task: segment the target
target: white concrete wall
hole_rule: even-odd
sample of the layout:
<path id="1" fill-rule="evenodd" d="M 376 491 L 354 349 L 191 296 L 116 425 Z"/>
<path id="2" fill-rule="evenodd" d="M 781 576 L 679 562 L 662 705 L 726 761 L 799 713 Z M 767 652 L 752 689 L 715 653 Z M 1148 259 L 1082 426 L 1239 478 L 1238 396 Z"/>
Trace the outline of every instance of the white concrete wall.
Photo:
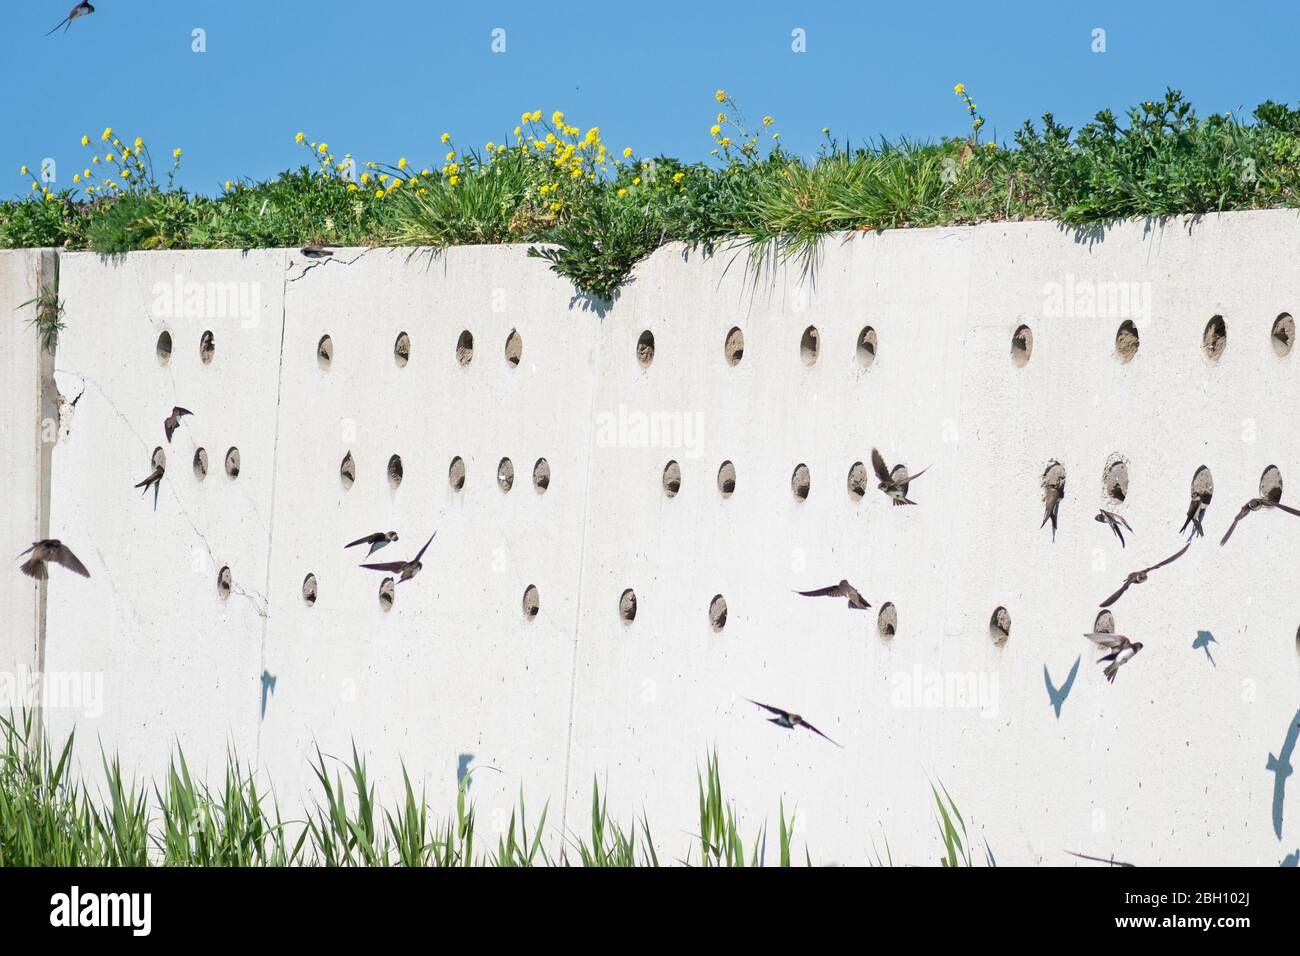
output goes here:
<path id="1" fill-rule="evenodd" d="M 816 861 L 863 862 L 887 838 L 896 862 L 934 862 L 937 842 L 927 779 L 943 782 L 999 863 L 1066 863 L 1065 848 L 1142 863 L 1275 864 L 1300 844 L 1300 808 L 1273 834 L 1274 775 L 1266 770 L 1300 705 L 1298 521 L 1281 513 L 1250 515 L 1225 549 L 1217 541 L 1270 464 L 1300 483 L 1298 355 L 1276 356 L 1269 337 L 1274 318 L 1300 309 L 1300 219 L 1286 211 L 1124 226 L 1084 236 L 1041 223 L 857 235 L 826 243 L 810 279 L 795 262 L 753 276 L 742 250 L 707 258 L 670 247 L 649 258 L 603 318 L 521 248 L 341 252 L 314 264 L 295 251 L 63 257 L 61 286 L 69 307 L 57 378 L 64 394 L 90 383 L 55 457 L 51 518 L 93 571 L 90 583 L 57 576 L 50 593 L 49 666 L 105 673 L 104 718 L 80 723 L 90 755 L 99 737 L 151 772 L 179 738 L 194 762 L 215 769 L 229 741 L 254 758 L 286 801 L 309 782 L 312 746 L 345 757 L 354 739 L 391 794 L 400 754 L 435 806 L 450 807 L 459 756 L 470 753 L 482 817 L 502 823 L 519 788 L 572 829 L 585 828 L 593 775 L 624 821 L 644 811 L 669 858 L 683 855 L 696 828 L 695 771 L 712 745 L 750 829 L 784 797 Z M 1117 628 L 1146 647 L 1108 686 L 1083 635 L 1125 574 L 1175 552 L 1194 470 L 1204 463 L 1214 472 L 1205 539 L 1113 607 Z M 152 288 L 177 276 L 260 289 L 258 321 L 218 324 L 216 361 L 199 362 L 198 338 L 217 318 L 158 319 Z M 398 530 L 403 538 L 374 560 L 409 558 L 436 527 L 423 572 L 381 610 L 376 575 L 341 545 L 370 531 Z M 845 480 L 874 447 L 914 468 L 933 467 L 911 487 L 918 508 L 894 508 L 874 487 L 854 501 Z M 157 513 L 134 493 L 173 402 L 197 412 L 176 437 Z M 1068 471 L 1056 542 L 1041 528 L 1040 476 L 1053 459 Z M 1139 295 L 1123 314 L 1056 307 L 1061 294 L 1111 291 L 1118 283 Z M 771 727 L 747 696 L 799 711 L 842 745 Z M 793 595 L 844 577 L 863 589 L 873 611 Z M 1101 475 L 1115 454 L 1127 460 L 1131 487 L 1123 505 L 1106 504 Z M 1203 326 L 1216 313 L 1226 319 L 1229 345 L 1216 363 L 1201 352 Z M 1105 504 L 1135 528 L 1126 551 L 1093 516 Z M 1128 364 L 1114 355 L 1121 320 L 1136 321 L 1142 346 Z M 1059 720 L 1049 704 L 1043 666 L 1058 686 L 1083 657 Z M 1028 364 L 1012 363 L 1011 334 L 1023 322 L 1035 335 Z M 984 693 L 973 703 L 927 689 L 964 678 Z M 879 336 L 876 361 L 864 369 L 854 343 L 868 324 Z M 988 622 L 999 605 L 1011 613 L 1010 640 L 995 647 Z M 898 609 L 898 634 L 882 639 L 875 612 L 887 600 Z M 729 366 L 722 343 L 733 325 L 745 334 L 743 361 Z M 682 465 L 682 491 L 668 500 L 660 476 L 670 458 Z M 657 443 L 637 429 L 654 418 L 687 426 Z M 724 501 L 715 478 L 724 459 L 736 463 L 737 491 Z M 810 324 L 821 333 L 817 364 L 802 361 L 799 338 Z M 211 452 L 211 475 L 197 483 L 188 462 L 197 443 Z M 165 325 L 177 341 L 171 364 L 159 366 L 153 344 Z M 220 461 L 227 446 L 239 445 L 244 473 L 230 483 Z M 802 462 L 812 473 L 808 500 L 794 499 L 790 474 Z M 546 495 L 533 491 L 530 472 L 541 456 L 553 470 Z M 494 474 L 502 456 L 514 461 L 515 489 L 503 495 Z M 502 352 L 511 328 L 523 335 L 523 360 L 512 368 Z M 730 608 L 725 629 L 710 627 L 709 602 L 720 593 Z M 527 584 L 539 588 L 541 612 L 527 622 L 520 605 Z M 231 565 L 238 593 L 216 597 L 216 569 Z M 405 478 L 395 491 L 384 473 L 390 454 L 401 455 Z M 447 486 L 453 456 L 468 464 L 463 492 Z M 399 368 L 392 345 L 401 331 L 411 338 L 410 363 Z M 457 364 L 457 336 L 474 333 L 474 361 Z M 337 468 L 351 450 L 358 481 L 345 491 Z M 634 622 L 618 618 L 624 588 L 639 598 Z M 309 608 L 300 593 L 307 572 L 318 578 L 319 599 Z M 637 361 L 642 331 L 655 335 L 654 362 Z M 328 370 L 315 357 L 322 334 L 334 341 Z M 1214 663 L 1192 642 L 1209 630 Z M 261 715 L 262 674 L 276 681 Z"/>

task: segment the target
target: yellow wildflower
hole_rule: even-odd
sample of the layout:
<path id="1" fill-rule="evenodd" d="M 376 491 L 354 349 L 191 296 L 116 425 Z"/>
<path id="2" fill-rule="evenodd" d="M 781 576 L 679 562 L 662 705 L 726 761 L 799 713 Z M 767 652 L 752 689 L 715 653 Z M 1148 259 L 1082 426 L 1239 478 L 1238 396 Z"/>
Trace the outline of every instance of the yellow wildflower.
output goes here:
<path id="1" fill-rule="evenodd" d="M 295 142 L 299 144 L 303 143 L 305 139 L 305 134 L 302 132 L 298 132 L 295 137 Z"/>
<path id="2" fill-rule="evenodd" d="M 959 96 L 965 95 L 966 89 L 963 83 L 957 83 L 954 87 L 954 93 Z"/>
<path id="3" fill-rule="evenodd" d="M 83 135 L 81 142 L 82 146 L 88 146 L 90 142 L 89 135 Z"/>
<path id="4" fill-rule="evenodd" d="M 441 135 L 440 139 L 443 144 L 449 143 L 451 137 L 450 133 L 445 132 Z"/>
<path id="5" fill-rule="evenodd" d="M 727 95 L 724 89 L 718 89 L 715 93 L 715 99 L 721 103 L 726 101 Z"/>
<path id="6" fill-rule="evenodd" d="M 110 127 L 104 130 L 102 137 L 102 141 L 106 142 L 110 140 L 113 134 L 113 129 Z"/>

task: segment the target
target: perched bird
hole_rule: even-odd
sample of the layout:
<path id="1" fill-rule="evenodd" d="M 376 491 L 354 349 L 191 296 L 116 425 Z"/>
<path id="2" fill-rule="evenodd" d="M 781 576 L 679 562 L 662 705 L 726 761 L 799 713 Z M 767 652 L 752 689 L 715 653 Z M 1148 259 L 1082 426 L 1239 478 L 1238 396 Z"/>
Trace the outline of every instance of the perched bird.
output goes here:
<path id="1" fill-rule="evenodd" d="M 171 443 L 172 437 L 175 431 L 179 426 L 179 419 L 185 416 L 190 416 L 194 413 L 178 406 L 173 408 L 171 415 L 165 419 L 164 424 L 165 433 L 168 443 Z"/>
<path id="2" fill-rule="evenodd" d="M 38 580 L 48 579 L 47 563 L 54 562 L 81 576 L 89 578 L 89 572 L 69 548 L 56 539 L 47 539 L 36 542 L 28 549 L 20 554 L 19 557 L 31 554 L 30 558 L 20 566 L 21 573 Z"/>
<path id="3" fill-rule="evenodd" d="M 1270 752 L 1266 764 L 1266 770 L 1275 774 L 1274 795 L 1272 813 L 1275 834 L 1281 840 L 1286 779 L 1294 772 L 1291 760 L 1300 737 L 1300 709 L 1293 717 L 1283 744 L 1276 756 Z"/>
<path id="4" fill-rule="evenodd" d="M 1054 541 L 1058 525 L 1058 519 L 1060 503 L 1065 498 L 1065 486 L 1063 480 L 1046 483 L 1043 488 L 1044 516 L 1040 525 L 1040 529 L 1050 521 L 1052 528 L 1052 540 Z"/>
<path id="5" fill-rule="evenodd" d="M 795 591 L 799 595 L 807 597 L 841 597 L 846 599 L 849 607 L 853 609 L 867 609 L 872 607 L 863 596 L 846 580 L 842 580 L 839 584 L 811 591 Z"/>
<path id="6" fill-rule="evenodd" d="M 1049 697 L 1049 701 L 1055 712 L 1055 716 L 1059 719 L 1062 707 L 1074 683 L 1081 661 L 1081 657 L 1077 657 L 1066 679 L 1059 689 L 1054 686 L 1046 665 L 1044 665 L 1044 677 Z"/>
<path id="7" fill-rule="evenodd" d="M 1203 523 L 1204 516 L 1212 497 L 1211 492 L 1194 492 L 1191 496 L 1185 520 L 1180 530 L 1180 534 L 1187 530 L 1189 523 L 1192 527 L 1192 531 L 1189 537 L 1189 541 L 1198 536 L 1204 536 Z"/>
<path id="8" fill-rule="evenodd" d="M 308 258 L 317 259 L 332 256 L 333 252 L 328 248 L 320 244 L 312 243 L 301 249 L 301 254 Z"/>
<path id="9" fill-rule="evenodd" d="M 1103 672 L 1108 681 L 1113 683 L 1120 667 L 1132 659 L 1144 646 L 1141 642 L 1132 642 L 1124 635 L 1094 632 L 1084 635 L 1102 648 L 1109 649 L 1110 653 L 1100 658 L 1096 663 L 1110 662 Z"/>
<path id="10" fill-rule="evenodd" d="M 1110 858 L 1099 858 L 1069 851 L 1064 851 L 1080 859 L 1096 862 L 1105 863 L 1111 866 L 1118 867 L 1135 867 L 1134 864 L 1119 861 L 1115 860 L 1113 856 Z"/>
<path id="11" fill-rule="evenodd" d="M 1100 607 L 1105 608 L 1109 607 L 1117 601 L 1127 590 L 1131 585 L 1145 582 L 1148 578 L 1149 573 L 1165 566 L 1180 558 L 1190 547 L 1190 541 L 1180 550 L 1171 556 L 1150 567 L 1130 573 L 1127 577 L 1125 583 L 1113 594 L 1100 604 Z"/>
<path id="12" fill-rule="evenodd" d="M 395 562 L 376 564 L 364 564 L 360 566 L 367 569 L 382 571 L 398 575 L 397 583 L 401 583 L 409 580 L 416 576 L 422 568 L 421 558 L 436 536 L 436 531 L 421 549 L 414 559 L 408 562 Z"/>
<path id="13" fill-rule="evenodd" d="M 47 37 L 63 27 L 65 33 L 69 30 L 73 22 L 77 19 L 95 13 L 95 7 L 84 0 L 72 8 L 71 12 L 50 31 L 46 35 Z"/>
<path id="14" fill-rule="evenodd" d="M 873 469 L 879 482 L 878 488 L 892 499 L 894 506 L 915 505 L 915 502 L 907 498 L 908 487 L 911 481 L 919 477 L 927 471 L 929 466 L 914 474 L 908 474 L 904 466 L 902 475 L 898 478 L 892 477 L 892 472 L 877 449 L 873 448 L 871 457 Z"/>
<path id="15" fill-rule="evenodd" d="M 1238 523 L 1251 512 L 1266 509 L 1276 508 L 1291 515 L 1300 516 L 1300 509 L 1293 508 L 1267 498 L 1253 498 L 1245 504 L 1234 518 L 1229 528 L 1221 540 L 1221 546 L 1225 545 L 1227 541 L 1234 531 Z"/>
<path id="16" fill-rule="evenodd" d="M 767 720 L 785 729 L 794 729 L 798 727 L 803 727 L 826 739 L 842 749 L 842 745 L 837 743 L 805 720 L 799 715 L 749 699 L 750 702 L 769 712 L 778 715 Z"/>
<path id="17" fill-rule="evenodd" d="M 1098 522 L 1103 523 L 1110 527 L 1119 540 L 1122 547 L 1126 547 L 1125 540 L 1122 532 L 1119 527 L 1121 526 L 1133 534 L 1133 530 L 1122 516 L 1104 509 L 1100 509 L 1094 520 Z"/>
<path id="18" fill-rule="evenodd" d="M 357 540 L 345 546 L 345 549 L 365 544 L 370 546 L 366 556 L 368 558 L 378 550 L 399 539 L 398 533 L 394 531 L 383 533 L 375 533 Z"/>
<path id="19" fill-rule="evenodd" d="M 138 488 L 144 488 L 142 495 L 147 493 L 148 489 L 152 486 L 155 491 L 155 497 L 154 508 L 156 509 L 161 480 L 165 472 L 165 466 L 161 463 L 157 463 L 152 471 L 147 478 L 133 487 Z"/>

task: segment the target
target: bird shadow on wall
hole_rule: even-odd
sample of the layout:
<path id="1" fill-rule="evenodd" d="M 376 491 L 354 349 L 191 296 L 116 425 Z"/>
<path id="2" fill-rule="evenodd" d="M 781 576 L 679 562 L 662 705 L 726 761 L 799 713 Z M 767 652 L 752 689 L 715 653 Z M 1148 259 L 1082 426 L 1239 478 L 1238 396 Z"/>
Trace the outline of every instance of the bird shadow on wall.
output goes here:
<path id="1" fill-rule="evenodd" d="M 1284 809 L 1285 789 L 1286 780 L 1293 771 L 1291 761 L 1300 733 L 1300 709 L 1292 719 L 1285 740 L 1277 756 L 1270 752 L 1265 769 L 1275 774 L 1272 816 L 1275 835 L 1281 841 Z"/>
<path id="2" fill-rule="evenodd" d="M 265 719 L 269 696 L 274 693 L 277 681 L 275 676 L 264 670 L 261 676 L 261 718 Z"/>
<path id="3" fill-rule="evenodd" d="M 1210 651 L 1209 645 L 1217 642 L 1211 632 L 1204 630 L 1197 631 L 1197 636 L 1192 645 L 1192 650 L 1203 650 L 1212 665 L 1217 666 Z"/>
<path id="4" fill-rule="evenodd" d="M 1081 654 L 1073 664 L 1065 680 L 1059 689 L 1054 685 L 1046 663 L 1043 668 L 1043 673 L 1050 704 L 1054 709 L 1056 717 L 1059 721 L 1062 707 L 1071 690 L 1081 663 Z"/>

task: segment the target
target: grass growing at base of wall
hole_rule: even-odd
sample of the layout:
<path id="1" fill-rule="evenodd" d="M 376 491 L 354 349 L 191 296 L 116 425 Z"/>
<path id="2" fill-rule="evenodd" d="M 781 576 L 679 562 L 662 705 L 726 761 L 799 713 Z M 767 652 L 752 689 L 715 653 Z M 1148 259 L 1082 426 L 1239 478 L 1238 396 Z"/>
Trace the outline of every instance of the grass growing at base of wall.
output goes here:
<path id="1" fill-rule="evenodd" d="M 624 867 L 662 865 L 646 818 L 624 826 L 612 819 L 598 781 L 593 781 L 589 825 L 584 832 L 557 833 L 548 829 L 549 806 L 531 816 L 523 793 L 494 845 L 481 845 L 477 813 L 469 792 L 472 773 L 462 778 L 451 814 L 437 818 L 403 769 L 403 796 L 396 805 L 381 808 L 357 750 L 332 776 L 319 749 L 312 766 L 318 783 L 313 806 L 304 819 L 284 820 L 275 799 L 259 787 L 252 771 L 230 756 L 221 785 L 211 786 L 194 780 L 179 750 L 163 780 L 150 786 L 124 777 L 118 759 L 103 757 L 103 791 L 96 796 L 71 774 L 72 736 L 56 751 L 47 738 L 36 740 L 30 714 L 18 719 L 0 717 L 0 866 L 183 866 L 514 867 L 559 866 Z M 661 862 L 710 867 L 792 866 L 795 821 L 779 805 L 777 836 L 770 846 L 766 822 L 750 835 L 742 833 L 733 803 L 725 796 L 717 753 L 712 753 L 698 776 L 699 832 L 680 858 Z M 951 818 L 961 819 L 949 796 L 946 809 L 937 792 L 944 866 L 971 861 Z M 814 864 L 805 849 L 801 863 Z"/>
<path id="2" fill-rule="evenodd" d="M 582 131 L 557 110 L 545 121 L 540 110 L 522 114 L 511 145 L 488 143 L 481 149 L 460 149 L 443 133 L 441 159 L 419 170 L 408 159 L 364 165 L 298 133 L 297 142 L 312 156 L 308 164 L 268 182 L 228 181 L 220 197 L 193 195 L 171 184 L 183 154 L 176 148 L 165 183 L 155 177 L 152 156 L 142 139 L 124 141 L 109 127 L 98 141 L 81 139 L 91 156 L 71 187 L 57 190 L 23 165 L 32 193 L 26 200 L 0 202 L 0 247 L 57 246 L 111 254 L 141 249 L 282 247 L 320 243 L 336 245 L 450 245 L 525 242 L 583 294 L 611 300 L 638 261 L 664 243 L 678 240 L 705 251 L 736 237 L 767 251 L 807 256 L 827 232 L 1046 218 L 1079 227 L 1131 218 L 1300 205 L 1300 110 L 1266 101 L 1246 122 L 1229 115 L 1199 116 L 1176 90 L 1130 109 L 1123 123 L 1107 109 L 1076 131 L 1045 115 L 1039 127 L 1027 120 L 1008 145 L 981 142 L 984 119 L 963 85 L 954 87 L 970 118 L 970 131 L 938 143 L 882 142 L 855 146 L 826 136 L 816 157 L 809 159 L 785 151 L 771 116 L 750 127 L 735 100 L 720 89 L 711 127 L 714 161 L 687 164 L 666 156 L 648 157 L 607 149 L 597 126 Z"/>

